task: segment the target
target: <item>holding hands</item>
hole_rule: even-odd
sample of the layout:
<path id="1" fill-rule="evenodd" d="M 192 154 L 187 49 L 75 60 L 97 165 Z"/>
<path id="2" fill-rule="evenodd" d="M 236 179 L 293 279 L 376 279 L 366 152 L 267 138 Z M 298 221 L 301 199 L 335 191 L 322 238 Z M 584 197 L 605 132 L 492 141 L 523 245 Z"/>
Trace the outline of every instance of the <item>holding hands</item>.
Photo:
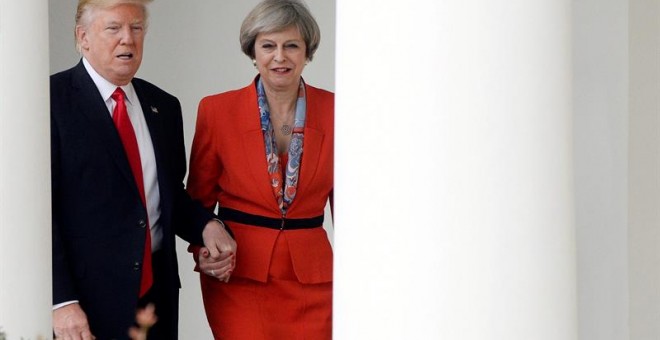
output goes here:
<path id="1" fill-rule="evenodd" d="M 213 220 L 208 222 L 203 232 L 204 247 L 200 248 L 198 262 L 200 271 L 221 281 L 228 282 L 235 266 L 235 261 L 237 245 L 221 221 L 217 220 Z"/>

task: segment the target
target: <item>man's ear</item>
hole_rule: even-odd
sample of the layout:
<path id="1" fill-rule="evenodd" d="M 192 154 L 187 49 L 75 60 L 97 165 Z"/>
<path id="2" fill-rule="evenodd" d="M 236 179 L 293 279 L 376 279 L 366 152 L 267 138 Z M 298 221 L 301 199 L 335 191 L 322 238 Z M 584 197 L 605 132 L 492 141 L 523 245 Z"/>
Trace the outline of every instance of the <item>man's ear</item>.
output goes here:
<path id="1" fill-rule="evenodd" d="M 82 50 L 87 50 L 89 47 L 89 43 L 87 39 L 87 33 L 85 28 L 81 25 L 76 25 L 75 29 L 75 33 L 76 41 L 77 44 L 81 50 L 80 52 L 82 52 Z"/>

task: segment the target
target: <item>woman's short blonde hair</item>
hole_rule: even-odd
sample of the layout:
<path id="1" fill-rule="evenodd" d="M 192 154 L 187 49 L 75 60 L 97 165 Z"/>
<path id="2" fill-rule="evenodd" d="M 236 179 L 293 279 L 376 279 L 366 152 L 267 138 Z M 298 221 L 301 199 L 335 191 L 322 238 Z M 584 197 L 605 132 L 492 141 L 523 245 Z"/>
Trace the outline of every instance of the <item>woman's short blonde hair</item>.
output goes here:
<path id="1" fill-rule="evenodd" d="M 144 11 L 145 21 L 145 26 L 148 14 L 147 9 L 147 5 L 154 0 L 79 0 L 75 17 L 74 36 L 77 50 L 80 51 L 80 47 L 77 39 L 75 27 L 80 26 L 87 27 L 93 19 L 92 11 L 95 9 L 107 8 L 122 4 L 134 4 L 142 7 Z"/>
<path id="2" fill-rule="evenodd" d="M 269 33 L 282 31 L 291 26 L 296 26 L 299 30 L 306 45 L 306 56 L 308 60 L 312 60 L 320 42 L 320 29 L 315 19 L 304 2 L 300 0 L 264 0 L 257 5 L 246 17 L 241 26 L 239 39 L 243 53 L 253 59 L 255 58 L 255 44 L 256 38 L 259 33 Z"/>

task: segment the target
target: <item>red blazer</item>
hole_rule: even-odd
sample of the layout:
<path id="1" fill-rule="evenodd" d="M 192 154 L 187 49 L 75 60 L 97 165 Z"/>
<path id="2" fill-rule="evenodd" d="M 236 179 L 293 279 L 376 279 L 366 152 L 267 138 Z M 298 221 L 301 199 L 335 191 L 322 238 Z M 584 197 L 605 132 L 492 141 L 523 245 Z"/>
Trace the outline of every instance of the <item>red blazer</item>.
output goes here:
<path id="1" fill-rule="evenodd" d="M 268 174 L 263 134 L 261 129 L 255 82 L 247 87 L 203 98 L 199 105 L 195 136 L 192 147 L 188 185 L 189 194 L 211 210 L 217 205 L 252 214 L 281 219 L 281 212 L 271 188 Z M 247 278 L 263 282 L 267 280 L 272 251 L 277 237 L 281 231 L 288 242 L 295 274 L 301 283 L 319 283 L 332 281 L 332 251 L 324 228 L 319 228 L 282 231 L 232 222 L 227 222 L 238 244 L 236 268 L 232 276 Z M 333 187 L 334 119 L 334 93 L 306 85 L 307 111 L 298 189 L 296 197 L 287 212 L 287 218 L 308 218 L 323 215 L 325 206 Z"/>

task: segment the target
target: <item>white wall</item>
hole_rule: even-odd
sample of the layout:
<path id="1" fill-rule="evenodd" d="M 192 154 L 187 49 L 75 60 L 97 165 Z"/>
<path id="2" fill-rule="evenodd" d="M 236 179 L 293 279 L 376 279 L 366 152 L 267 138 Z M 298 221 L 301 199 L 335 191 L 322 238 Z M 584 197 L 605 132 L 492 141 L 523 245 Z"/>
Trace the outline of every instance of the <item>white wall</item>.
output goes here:
<path id="1" fill-rule="evenodd" d="M 628 305 L 628 162 L 628 58 L 629 33 L 628 0 L 582 0 L 573 2 L 573 36 L 574 150 L 578 263 L 578 279 L 580 340 L 629 340 Z"/>

